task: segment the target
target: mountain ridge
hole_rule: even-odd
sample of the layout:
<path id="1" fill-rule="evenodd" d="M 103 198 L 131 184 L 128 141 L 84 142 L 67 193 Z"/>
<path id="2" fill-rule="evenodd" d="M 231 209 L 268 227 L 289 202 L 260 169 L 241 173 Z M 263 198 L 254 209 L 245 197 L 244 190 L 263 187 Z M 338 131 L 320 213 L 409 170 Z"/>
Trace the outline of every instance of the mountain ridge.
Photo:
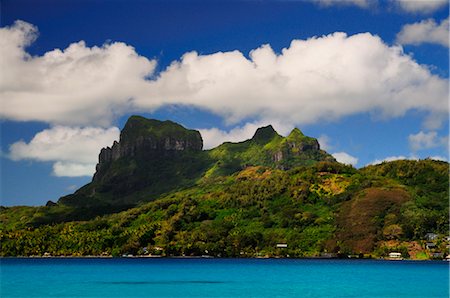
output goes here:
<path id="1" fill-rule="evenodd" d="M 293 129 L 288 136 L 282 137 L 270 125 L 257 129 L 252 138 L 238 143 L 227 142 L 209 150 L 202 150 L 201 134 L 170 121 L 151 120 L 136 116 L 130 118 L 121 134 L 120 141 L 101 151 L 96 175 L 92 182 L 56 202 L 40 207 L 0 207 L 0 256 L 40 256 L 49 254 L 59 256 L 107 255 L 111 256 L 126 255 L 200 256 L 206 253 L 218 257 L 309 257 L 358 255 L 364 257 L 388 257 L 389 252 L 400 252 L 404 258 L 427 259 L 445 257 L 448 232 L 449 166 L 447 162 L 428 160 L 404 160 L 387 162 L 358 169 L 336 162 L 334 158 L 321 149 L 317 139 L 306 136 L 298 129 Z M 287 244 L 282 250 L 276 244 Z"/>
<path id="2" fill-rule="evenodd" d="M 333 157 L 321 149 L 316 139 L 304 136 L 299 129 L 294 129 L 287 137 L 283 137 L 277 133 L 271 125 L 258 128 L 252 138 L 238 143 L 227 142 L 209 150 L 203 150 L 203 141 L 199 131 L 187 129 L 176 123 L 168 120 L 164 121 L 149 119 L 139 116 L 131 116 L 126 123 L 120 134 L 119 142 L 115 141 L 111 147 L 102 148 L 99 155 L 99 160 L 92 181 L 78 190 L 73 194 L 60 198 L 58 204 L 83 207 L 103 206 L 107 209 L 116 205 L 118 209 L 127 208 L 141 202 L 151 200 L 161 194 L 176 188 L 194 185 L 198 179 L 205 176 L 210 177 L 232 174 L 249 166 L 264 166 L 282 169 L 287 169 L 301 165 L 310 165 L 320 161 L 335 161 Z"/>

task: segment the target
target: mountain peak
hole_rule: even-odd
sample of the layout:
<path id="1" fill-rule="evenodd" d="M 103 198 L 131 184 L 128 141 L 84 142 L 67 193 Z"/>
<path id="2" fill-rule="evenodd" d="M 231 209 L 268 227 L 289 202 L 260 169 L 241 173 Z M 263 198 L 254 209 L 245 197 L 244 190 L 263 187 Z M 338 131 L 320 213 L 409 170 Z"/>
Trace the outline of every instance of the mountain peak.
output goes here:
<path id="1" fill-rule="evenodd" d="M 271 124 L 267 126 L 261 127 L 257 129 L 253 137 L 252 136 L 252 140 L 258 143 L 266 143 L 272 140 L 275 137 L 280 135 L 274 130 L 274 129 Z"/>
<path id="2" fill-rule="evenodd" d="M 300 129 L 296 128 L 294 128 L 290 133 L 288 137 L 288 138 L 295 137 L 303 137 L 304 135 Z"/>
<path id="3" fill-rule="evenodd" d="M 155 139 L 163 138 L 168 136 L 175 137 L 182 137 L 188 134 L 198 134 L 198 131 L 189 130 L 178 124 L 174 122 L 168 120 L 164 121 L 153 119 L 148 119 L 141 116 L 134 116 L 129 117 L 121 133 L 121 141 L 129 141 L 134 139 L 137 137 L 151 137 Z"/>

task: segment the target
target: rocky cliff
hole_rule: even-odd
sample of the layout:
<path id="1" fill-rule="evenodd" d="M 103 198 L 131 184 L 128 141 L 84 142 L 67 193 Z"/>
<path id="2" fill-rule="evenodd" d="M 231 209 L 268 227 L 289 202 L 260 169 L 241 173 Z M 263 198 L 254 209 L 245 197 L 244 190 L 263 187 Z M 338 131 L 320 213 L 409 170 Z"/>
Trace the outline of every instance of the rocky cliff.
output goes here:
<path id="1" fill-rule="evenodd" d="M 141 201 L 151 201 L 157 196 L 172 189 L 190 185 L 202 175 L 209 162 L 202 151 L 203 143 L 200 133 L 195 130 L 189 130 L 178 124 L 171 121 L 160 121 L 132 115 L 128 120 L 121 132 L 119 142 L 114 142 L 111 147 L 101 149 L 97 166 L 91 183 L 77 190 L 74 194 L 61 198 L 58 202 L 66 205 L 90 207 L 95 206 L 101 206 L 106 209 L 110 206 L 129 207 Z"/>
<path id="2" fill-rule="evenodd" d="M 169 121 L 161 121 L 149 119 L 137 116 L 130 117 L 121 133 L 119 142 L 115 141 L 112 146 L 101 149 L 99 156 L 99 161 L 96 167 L 96 172 L 93 178 L 94 182 L 99 181 L 103 178 L 110 167 L 112 163 L 121 159 L 138 159 L 142 161 L 157 158 L 171 158 L 175 155 L 179 155 L 187 151 L 194 152 L 198 152 L 202 150 L 203 144 L 201 136 L 199 132 L 195 130 L 189 130 L 176 123 Z"/>
<path id="3" fill-rule="evenodd" d="M 316 139 L 304 135 L 299 129 L 295 129 L 286 137 L 279 135 L 271 125 L 259 128 L 251 139 L 237 143 L 228 142 L 210 150 L 202 150 L 203 144 L 200 133 L 195 130 L 189 130 L 174 122 L 148 119 L 138 116 L 131 116 L 121 132 L 119 141 L 113 143 L 111 147 L 101 149 L 97 166 L 92 182 L 81 188 L 71 195 L 61 198 L 58 203 L 78 207 L 87 208 L 90 212 L 97 207 L 96 213 L 109 212 L 128 208 L 140 202 L 154 200 L 162 194 L 194 185 L 199 179 L 229 175 L 251 166 L 262 166 L 285 170 L 298 166 L 307 166 L 322 161 L 335 161 L 333 157 L 321 149 Z"/>

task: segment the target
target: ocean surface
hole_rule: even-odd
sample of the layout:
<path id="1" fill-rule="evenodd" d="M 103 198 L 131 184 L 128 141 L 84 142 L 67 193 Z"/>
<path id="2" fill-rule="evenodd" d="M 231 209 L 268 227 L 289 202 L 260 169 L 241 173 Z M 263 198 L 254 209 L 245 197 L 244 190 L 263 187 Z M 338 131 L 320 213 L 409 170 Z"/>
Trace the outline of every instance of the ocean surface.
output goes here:
<path id="1" fill-rule="evenodd" d="M 0 297 L 196 297 L 421 297 L 449 297 L 449 263 L 442 261 L 428 262 L 404 261 L 295 259 L 252 259 L 126 258 L 45 258 L 28 259 L 24 258 L 8 258 L 0 260 L 1 286 Z"/>

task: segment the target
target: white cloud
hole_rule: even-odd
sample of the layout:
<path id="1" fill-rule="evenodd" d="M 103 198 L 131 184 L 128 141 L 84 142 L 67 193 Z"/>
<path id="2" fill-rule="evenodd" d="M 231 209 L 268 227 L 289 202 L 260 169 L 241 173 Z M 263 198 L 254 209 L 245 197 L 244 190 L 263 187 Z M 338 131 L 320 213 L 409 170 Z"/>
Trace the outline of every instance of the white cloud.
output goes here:
<path id="1" fill-rule="evenodd" d="M 247 123 L 242 126 L 238 126 L 228 131 L 216 128 L 204 129 L 198 129 L 201 133 L 204 145 L 204 149 L 210 149 L 215 147 L 225 142 L 240 142 L 252 138 L 258 128 L 271 124 L 277 132 L 282 135 L 286 135 L 291 130 L 295 127 L 287 123 L 282 124 L 274 122 L 255 122 L 253 123 Z"/>
<path id="2" fill-rule="evenodd" d="M 415 134 L 410 134 L 408 138 L 410 147 L 413 152 L 417 151 L 442 146 L 447 146 L 448 141 L 448 137 L 439 137 L 436 131 L 425 132 L 421 131 L 419 133 Z"/>
<path id="3" fill-rule="evenodd" d="M 431 13 L 445 6 L 448 2 L 448 0 L 394 0 L 400 8 L 406 12 L 413 13 L 423 13 L 421 14 Z"/>
<path id="4" fill-rule="evenodd" d="M 106 44 L 101 47 L 87 47 L 83 41 L 72 44 L 64 50 L 57 49 L 47 52 L 42 56 L 31 56 L 25 52 L 25 48 L 36 38 L 37 28 L 23 21 L 16 21 L 13 26 L 0 29 L 0 69 L 7 70 L 2 72 L 0 80 L 0 117 L 13 120 L 26 121 L 34 120 L 67 125 L 97 125 L 108 126 L 113 118 L 131 109 L 130 100 L 139 95 L 139 91 L 146 84 L 145 77 L 154 71 L 156 63 L 136 54 L 134 48 L 123 43 L 117 42 Z"/>
<path id="5" fill-rule="evenodd" d="M 90 164 L 81 163 L 61 162 L 59 161 L 53 164 L 53 173 L 55 176 L 62 177 L 71 177 L 88 176 L 92 176 L 95 172 L 95 163 L 88 163 Z"/>
<path id="6" fill-rule="evenodd" d="M 295 40 L 277 56 L 267 44 L 250 52 L 250 59 L 245 58 L 243 54 L 237 51 L 200 56 L 195 52 L 185 54 L 179 62 L 175 62 L 153 82 L 150 96 L 135 103 L 141 107 L 152 106 L 151 97 L 160 103 L 165 100 L 178 104 L 189 103 L 195 106 L 204 108 L 222 116 L 231 124 L 248 117 L 268 118 L 298 124 L 314 123 L 327 119 L 336 119 L 354 114 L 371 111 L 378 111 L 386 117 L 400 116 L 410 109 L 424 110 L 437 114 L 443 114 L 448 110 L 447 101 L 448 89 L 446 80 L 430 74 L 428 69 L 417 64 L 398 47 L 388 47 L 377 37 L 367 33 L 348 37 L 345 33 L 336 33 L 331 35 L 305 40 Z"/>
<path id="7" fill-rule="evenodd" d="M 110 146 L 114 140 L 118 140 L 119 136 L 119 129 L 115 127 L 106 129 L 90 127 L 84 128 L 75 128 L 60 126 L 56 126 L 37 133 L 29 143 L 22 141 L 17 142 L 11 145 L 9 155 L 12 160 L 30 160 L 55 162 L 53 166 L 54 175 L 59 176 L 67 176 L 71 177 L 92 175 L 95 171 L 95 166 L 98 160 L 98 156 L 99 152 L 102 147 Z"/>
<path id="8" fill-rule="evenodd" d="M 342 6 L 353 5 L 357 6 L 361 8 L 367 8 L 372 4 L 374 4 L 378 1 L 374 0 L 311 0 L 314 2 L 319 4 L 320 5 L 325 6 L 340 5 Z"/>
<path id="9" fill-rule="evenodd" d="M 54 124 L 109 127 L 113 119 L 131 111 L 149 112 L 166 105 L 186 105 L 204 109 L 220 116 L 230 125 L 252 118 L 256 122 L 276 121 L 282 123 L 301 125 L 333 120 L 360 113 L 372 112 L 388 117 L 400 117 L 410 110 L 418 110 L 431 113 L 435 119 L 445 118 L 448 112 L 448 81 L 430 73 L 426 66 L 421 66 L 402 51 L 401 47 L 387 45 L 377 36 L 367 33 L 348 36 L 344 33 L 337 33 L 305 40 L 295 40 L 278 54 L 268 45 L 264 45 L 250 52 L 249 58 L 239 51 L 222 52 L 206 55 L 190 52 L 161 72 L 154 74 L 156 62 L 138 55 L 132 47 L 119 42 L 89 48 L 82 42 L 72 44 L 65 50 L 53 50 L 42 56 L 31 57 L 23 49 L 36 37 L 36 28 L 21 21 L 13 26 L 0 29 L 0 55 L 9 59 L 1 59 L 1 69 L 9 69 L 0 78 L 0 118 L 25 121 L 38 120 Z"/>
<path id="10" fill-rule="evenodd" d="M 256 124 L 248 123 L 243 126 L 234 128 L 228 131 L 221 130 L 217 128 L 203 129 L 199 129 L 200 133 L 201 133 L 204 144 L 204 149 L 210 149 L 215 147 L 225 142 L 238 142 L 246 140 L 251 138 L 255 132 L 258 127 Z"/>
<path id="11" fill-rule="evenodd" d="M 320 145 L 320 148 L 323 150 L 327 151 L 333 148 L 334 147 L 330 145 L 331 140 L 328 135 L 323 134 L 321 135 L 320 135 L 318 139 L 317 139 Z"/>
<path id="12" fill-rule="evenodd" d="M 332 156 L 339 162 L 344 164 L 348 164 L 354 166 L 358 163 L 358 158 L 355 157 L 345 152 L 336 152 L 338 153 L 333 153 Z"/>
<path id="13" fill-rule="evenodd" d="M 401 44 L 406 44 L 419 45 L 423 43 L 433 43 L 441 45 L 449 48 L 449 18 L 441 21 L 439 25 L 432 19 L 424 20 L 420 22 L 405 25 L 397 35 L 397 42 Z"/>

